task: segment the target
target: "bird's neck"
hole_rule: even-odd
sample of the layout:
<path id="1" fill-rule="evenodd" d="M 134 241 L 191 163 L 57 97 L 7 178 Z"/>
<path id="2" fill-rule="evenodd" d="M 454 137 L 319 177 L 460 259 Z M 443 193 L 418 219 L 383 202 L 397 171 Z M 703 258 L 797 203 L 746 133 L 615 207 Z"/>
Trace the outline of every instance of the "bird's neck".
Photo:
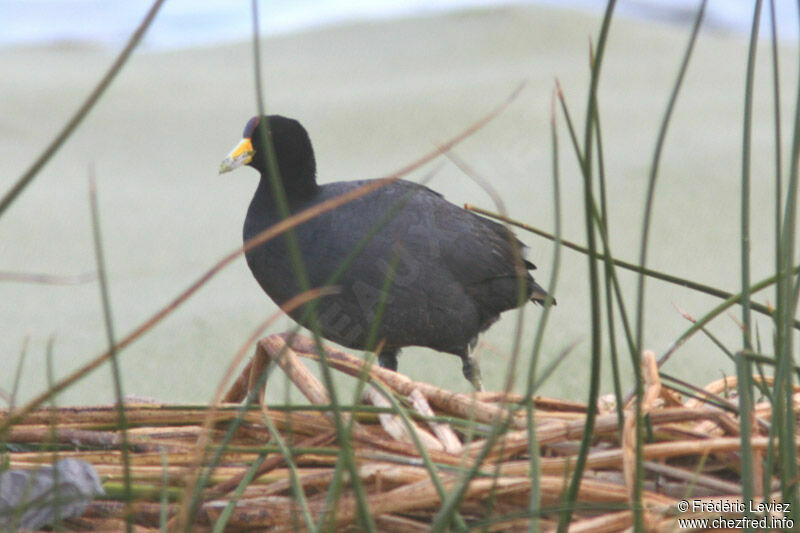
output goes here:
<path id="1" fill-rule="evenodd" d="M 319 188 L 313 176 L 309 178 L 301 179 L 281 179 L 276 183 L 266 172 L 261 174 L 260 181 L 255 195 L 263 202 L 269 205 L 270 207 L 276 205 L 277 192 L 276 187 L 282 187 L 287 202 L 290 206 L 295 204 L 304 202 L 314 197 L 317 193 Z"/>

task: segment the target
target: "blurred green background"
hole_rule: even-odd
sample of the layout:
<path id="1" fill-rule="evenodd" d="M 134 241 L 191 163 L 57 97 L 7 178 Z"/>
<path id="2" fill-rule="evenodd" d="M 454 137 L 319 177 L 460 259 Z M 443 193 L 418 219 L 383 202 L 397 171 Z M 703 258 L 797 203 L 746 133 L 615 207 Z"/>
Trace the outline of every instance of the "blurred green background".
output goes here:
<path id="1" fill-rule="evenodd" d="M 549 120 L 555 79 L 560 81 L 575 121 L 582 123 L 588 85 L 589 43 L 599 30 L 599 16 L 542 7 L 504 7 L 383 21 L 355 22 L 263 39 L 265 96 L 269 112 L 295 117 L 307 127 L 315 146 L 320 182 L 379 177 L 402 167 L 459 132 L 505 99 L 521 81 L 528 85 L 507 111 L 454 151 L 496 189 L 509 216 L 551 232 L 554 226 Z M 244 122 L 256 112 L 251 44 L 245 43 L 177 50 L 137 52 L 83 125 L 0 220 L 0 270 L 73 275 L 95 270 L 87 190 L 90 165 L 96 174 L 115 327 L 120 337 L 137 327 L 241 242 L 241 225 L 258 177 L 252 169 L 217 177 L 218 163 L 239 139 Z M 658 181 L 648 266 L 734 292 L 739 290 L 739 201 L 743 100 L 748 37 L 711 29 L 702 31 L 670 129 Z M 617 18 L 612 24 L 599 93 L 609 197 L 611 241 L 615 256 L 634 262 L 638 257 L 645 186 L 656 135 L 690 30 L 686 25 Z M 230 360 L 255 327 L 276 310 L 240 258 L 161 324 L 121 354 L 125 392 L 172 401 L 207 402 Z M 6 191 L 68 119 L 112 62 L 112 52 L 88 44 L 6 47 L 0 57 L 4 80 L 0 85 L 0 191 Z M 106 349 L 106 339 L 97 284 L 57 286 L 0 281 L 0 388 L 9 391 L 25 337 L 30 336 L 19 395 L 22 401 L 46 388 L 45 345 L 53 336 L 55 377 L 63 376 Z M 543 365 L 572 344 L 576 346 L 539 393 L 582 401 L 586 395 L 590 330 L 586 257 L 565 249 L 554 308 L 543 346 Z M 752 279 L 766 278 L 774 268 L 774 158 L 769 53 L 765 45 L 758 58 L 754 109 L 752 179 Z M 657 281 L 647 282 L 645 346 L 660 354 L 690 325 L 673 306 L 700 317 L 719 300 Z M 559 114 L 563 238 L 585 243 L 582 180 Z M 664 370 L 699 385 L 735 371 L 725 355 L 698 335 L 677 352 Z M 468 391 L 457 358 L 424 349 L 406 349 L 400 359 L 401 373 L 459 391 Z M 503 387 L 516 321 L 513 311 L 481 337 L 479 348 L 484 381 L 490 390 Z M 429 185 L 452 201 L 496 209 L 487 193 L 446 160 Z M 58 403 L 101 403 L 113 400 L 110 369 L 104 367 L 59 396 Z M 545 286 L 550 280 L 553 245 L 544 239 L 517 231 L 539 268 L 535 278 Z M 522 361 L 524 370 L 541 308 L 524 307 Z M 796 85 L 796 43 L 782 44 L 782 85 Z M 734 318 L 720 317 L 709 329 L 734 346 L 741 336 Z M 635 275 L 619 273 L 631 309 L 635 298 Z M 284 399 L 284 381 L 275 377 L 267 384 L 270 400 Z M 793 102 L 788 89 L 782 111 L 785 124 L 791 124 Z M 768 344 L 773 327 L 759 316 L 759 334 Z M 281 318 L 271 332 L 289 329 L 292 320 Z M 762 304 L 774 299 L 767 290 L 754 298 Z M 435 163 L 407 178 L 419 180 Z M 601 389 L 611 393 L 610 378 Z"/>

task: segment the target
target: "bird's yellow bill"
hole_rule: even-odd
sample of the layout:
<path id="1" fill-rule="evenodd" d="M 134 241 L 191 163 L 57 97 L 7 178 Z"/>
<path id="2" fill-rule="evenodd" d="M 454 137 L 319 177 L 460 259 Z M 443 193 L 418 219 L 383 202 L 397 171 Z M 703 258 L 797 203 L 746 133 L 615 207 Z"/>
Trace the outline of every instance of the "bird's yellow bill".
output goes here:
<path id="1" fill-rule="evenodd" d="M 226 157 L 221 163 L 219 172 L 220 174 L 231 171 L 252 161 L 255 151 L 250 138 L 244 138 Z"/>

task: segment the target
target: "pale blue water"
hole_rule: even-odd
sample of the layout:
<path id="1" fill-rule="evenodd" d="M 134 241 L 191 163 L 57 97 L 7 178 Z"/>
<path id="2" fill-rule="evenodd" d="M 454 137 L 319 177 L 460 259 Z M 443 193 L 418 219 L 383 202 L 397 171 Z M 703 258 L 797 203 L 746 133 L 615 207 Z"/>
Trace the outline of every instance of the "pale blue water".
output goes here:
<path id="1" fill-rule="evenodd" d="M 113 47 L 122 46 L 151 5 L 152 0 L 1 0 L 0 5 L 0 45 L 41 44 L 64 42 L 90 43 Z M 261 30 L 264 35 L 289 32 L 348 21 L 383 19 L 434 13 L 471 7 L 507 4 L 542 4 L 599 13 L 605 8 L 605 0 L 280 0 L 260 1 Z M 250 0 L 172 0 L 166 2 L 144 40 L 143 48 L 160 50 L 217 44 L 247 39 L 251 35 Z M 695 0 L 620 0 L 617 5 L 619 15 L 655 19 L 684 24 L 691 20 L 699 2 Z M 750 29 L 754 0 L 709 0 L 705 27 L 747 35 Z M 776 0 L 779 37 L 783 40 L 797 40 L 797 8 L 793 0 Z M 762 19 L 766 20 L 768 2 L 765 1 Z M 762 35 L 766 34 L 767 26 L 762 24 Z"/>

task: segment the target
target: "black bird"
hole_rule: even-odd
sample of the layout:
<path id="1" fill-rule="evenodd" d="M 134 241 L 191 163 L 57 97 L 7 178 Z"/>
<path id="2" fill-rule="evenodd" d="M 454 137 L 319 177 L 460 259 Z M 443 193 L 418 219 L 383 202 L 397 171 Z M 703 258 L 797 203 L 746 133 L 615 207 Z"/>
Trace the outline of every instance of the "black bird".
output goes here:
<path id="1" fill-rule="evenodd" d="M 470 354 L 479 334 L 495 322 L 503 311 L 515 308 L 528 299 L 541 304 L 547 295 L 527 271 L 536 267 L 519 256 L 523 246 L 506 227 L 457 207 L 429 188 L 401 179 L 306 222 L 293 229 L 310 287 L 335 285 L 339 292 L 317 300 L 317 323 L 322 337 L 353 349 L 373 349 L 380 344 L 379 365 L 396 371 L 400 348 L 414 344 L 461 356 L 463 375 L 479 390 L 483 390 L 478 364 Z M 244 241 L 282 220 L 269 174 L 263 133 L 268 130 L 290 214 L 296 213 L 364 185 L 372 180 L 347 181 L 321 185 L 316 184 L 316 166 L 311 141 L 304 127 L 294 119 L 274 115 L 251 118 L 244 130 L 243 139 L 221 164 L 220 174 L 247 164 L 262 174 L 244 223 Z M 281 236 L 247 252 L 246 259 L 252 273 L 267 295 L 280 306 L 304 290 L 293 269 L 287 236 Z M 311 328 L 310 317 L 303 318 L 305 306 L 289 312 L 293 319 Z M 336 280 L 330 278 L 350 256 L 350 263 Z M 367 346 L 372 328 L 377 327 L 374 346 Z M 376 316 L 382 308 L 379 323 L 375 326 Z"/>

